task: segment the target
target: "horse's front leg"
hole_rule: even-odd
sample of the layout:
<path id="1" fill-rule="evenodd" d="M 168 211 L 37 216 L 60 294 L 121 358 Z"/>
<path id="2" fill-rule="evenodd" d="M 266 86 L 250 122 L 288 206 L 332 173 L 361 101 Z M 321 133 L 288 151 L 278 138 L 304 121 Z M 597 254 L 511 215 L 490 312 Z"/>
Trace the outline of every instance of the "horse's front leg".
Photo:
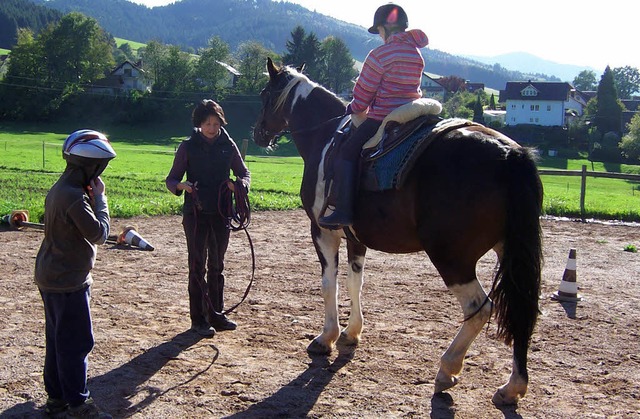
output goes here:
<path id="1" fill-rule="evenodd" d="M 308 347 L 308 352 L 316 354 L 329 354 L 332 350 L 340 334 L 340 327 L 338 321 L 338 300 L 337 277 L 338 255 L 339 248 L 341 241 L 341 233 L 334 231 L 324 230 L 313 224 L 311 230 L 313 242 L 320 261 L 322 272 L 322 294 L 324 302 L 325 312 L 325 319 L 322 333 L 314 339 Z"/>
<path id="2" fill-rule="evenodd" d="M 363 280 L 365 256 L 367 248 L 363 245 L 349 240 L 347 245 L 348 257 L 347 289 L 349 294 L 351 305 L 350 314 L 347 327 L 343 331 L 340 338 L 341 342 L 347 345 L 358 345 L 363 328 L 363 319 L 361 301 L 361 296 Z"/>

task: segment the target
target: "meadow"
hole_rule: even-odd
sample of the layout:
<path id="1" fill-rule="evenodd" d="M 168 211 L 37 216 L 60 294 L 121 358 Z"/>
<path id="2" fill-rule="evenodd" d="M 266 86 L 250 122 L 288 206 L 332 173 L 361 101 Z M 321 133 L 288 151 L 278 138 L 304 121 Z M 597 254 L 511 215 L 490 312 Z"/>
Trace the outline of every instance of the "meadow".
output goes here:
<path id="1" fill-rule="evenodd" d="M 164 180 L 171 166 L 174 153 L 183 136 L 145 130 L 128 130 L 126 136 L 114 128 L 109 134 L 118 156 L 110 164 L 103 176 L 107 189 L 112 216 L 125 218 L 141 215 L 155 215 L 180 214 L 183 198 L 172 195 L 165 188 Z M 42 222 L 45 194 L 64 169 L 65 163 L 61 156 L 61 146 L 69 131 L 67 127 L 50 125 L 25 129 L 19 125 L 0 124 L 0 212 L 0 217 L 14 210 L 28 210 L 31 222 Z M 252 174 L 252 185 L 249 197 L 252 210 L 280 210 L 300 208 L 299 190 L 304 165 L 300 157 L 278 157 L 264 154 L 246 156 L 246 162 Z M 585 204 L 587 218 L 640 221 L 640 182 L 588 177 Z M 542 175 L 545 191 L 543 211 L 546 215 L 580 217 L 580 177 Z M 540 161 L 539 168 L 578 170 L 586 163 L 589 170 L 640 174 L 640 166 L 593 163 L 586 160 L 544 157 Z"/>

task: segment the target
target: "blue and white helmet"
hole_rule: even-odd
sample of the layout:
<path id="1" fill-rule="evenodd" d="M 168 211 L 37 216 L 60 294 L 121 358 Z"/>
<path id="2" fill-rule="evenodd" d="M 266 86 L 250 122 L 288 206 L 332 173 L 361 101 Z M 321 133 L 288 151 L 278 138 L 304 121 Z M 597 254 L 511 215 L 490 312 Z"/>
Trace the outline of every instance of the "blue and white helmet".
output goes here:
<path id="1" fill-rule="evenodd" d="M 74 132 L 68 136 L 63 145 L 62 155 L 65 160 L 70 164 L 81 167 L 94 169 L 91 177 L 97 177 L 103 172 L 110 160 L 116 157 L 116 154 L 108 139 L 104 134 L 94 130 L 86 129 L 82 129 Z"/>

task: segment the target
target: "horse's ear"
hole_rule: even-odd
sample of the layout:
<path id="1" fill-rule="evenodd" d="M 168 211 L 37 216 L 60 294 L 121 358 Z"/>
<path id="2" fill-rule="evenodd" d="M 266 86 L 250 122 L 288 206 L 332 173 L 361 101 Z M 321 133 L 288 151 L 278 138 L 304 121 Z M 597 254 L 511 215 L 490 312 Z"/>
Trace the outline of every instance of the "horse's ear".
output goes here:
<path id="1" fill-rule="evenodd" d="M 304 63 L 298 67 L 297 66 L 297 70 L 299 73 L 303 73 L 303 72 L 306 66 L 306 63 L 302 62 Z"/>
<path id="2" fill-rule="evenodd" d="M 267 60 L 267 68 L 270 78 L 272 78 L 272 79 L 276 77 L 278 73 L 278 70 L 270 57 L 268 57 Z"/>

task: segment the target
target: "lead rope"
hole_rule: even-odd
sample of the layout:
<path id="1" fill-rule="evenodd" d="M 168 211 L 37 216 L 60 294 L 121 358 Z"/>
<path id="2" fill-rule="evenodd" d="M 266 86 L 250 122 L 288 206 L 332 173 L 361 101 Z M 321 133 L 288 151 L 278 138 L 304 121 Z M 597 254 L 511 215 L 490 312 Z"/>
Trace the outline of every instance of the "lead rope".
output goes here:
<path id="1" fill-rule="evenodd" d="M 227 179 L 220 185 L 218 200 L 218 208 L 220 215 L 224 217 L 227 221 L 227 228 L 232 231 L 237 231 L 244 230 L 251 250 L 252 270 L 250 281 L 240 301 L 220 314 L 225 315 L 235 310 L 238 306 L 244 302 L 249 293 L 254 281 L 255 273 L 255 253 L 253 243 L 247 229 L 250 223 L 250 205 L 247 190 L 241 179 L 238 179 L 233 183 L 234 187 L 232 190 L 227 186 Z"/>

